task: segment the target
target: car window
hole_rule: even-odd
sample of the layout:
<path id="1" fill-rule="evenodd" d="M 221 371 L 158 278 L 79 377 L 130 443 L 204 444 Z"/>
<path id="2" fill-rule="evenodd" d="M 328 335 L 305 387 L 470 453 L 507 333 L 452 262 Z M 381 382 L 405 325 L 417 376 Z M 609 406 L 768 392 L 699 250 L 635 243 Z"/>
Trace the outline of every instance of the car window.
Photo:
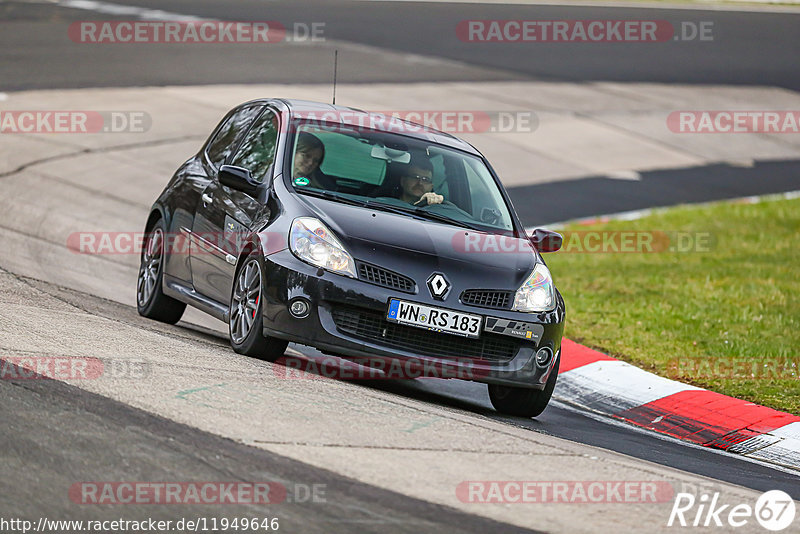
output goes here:
<path id="1" fill-rule="evenodd" d="M 247 135 L 232 162 L 233 165 L 245 168 L 251 172 L 251 178 L 255 181 L 260 183 L 264 181 L 268 170 L 274 162 L 278 137 L 278 121 L 276 116 L 271 110 L 266 110 L 258 119 Z"/>
<path id="2" fill-rule="evenodd" d="M 386 168 L 386 161 L 370 157 L 371 145 L 360 141 L 356 138 L 341 134 L 321 131 L 315 133 L 325 146 L 326 156 L 320 168 L 324 173 L 370 184 L 377 185 L 383 180 Z"/>
<path id="3" fill-rule="evenodd" d="M 447 198 L 449 195 L 449 185 L 446 178 L 447 174 L 444 163 L 444 156 L 441 154 L 434 154 L 430 159 L 433 168 L 434 190 Z"/>
<path id="4" fill-rule="evenodd" d="M 492 180 L 484 166 L 477 166 L 468 161 L 464 161 L 465 173 L 469 186 L 471 205 L 469 210 L 474 218 L 484 223 L 497 224 L 504 226 L 510 225 L 510 221 L 505 218 L 505 210 L 500 207 L 505 205 L 502 196 L 496 187 L 490 187 Z M 487 176 L 480 176 L 484 172 Z"/>
<path id="5" fill-rule="evenodd" d="M 228 157 L 236 147 L 252 121 L 263 107 L 263 104 L 255 104 L 241 108 L 226 118 L 214 137 L 207 146 L 206 153 L 211 164 L 217 169 L 226 161 Z"/>
<path id="6" fill-rule="evenodd" d="M 301 119 L 289 127 L 294 132 L 293 147 L 288 154 L 294 164 L 290 181 L 295 190 L 301 193 L 317 194 L 321 190 L 335 194 L 324 197 L 350 202 L 355 201 L 366 202 L 372 200 L 412 212 L 408 216 L 417 217 L 421 215 L 412 209 L 419 206 L 437 216 L 440 221 L 448 219 L 466 226 L 491 231 L 514 232 L 514 225 L 510 210 L 497 183 L 482 159 L 474 155 L 426 140 L 394 133 Z M 306 163 L 309 145 L 322 154 L 317 169 Z"/>

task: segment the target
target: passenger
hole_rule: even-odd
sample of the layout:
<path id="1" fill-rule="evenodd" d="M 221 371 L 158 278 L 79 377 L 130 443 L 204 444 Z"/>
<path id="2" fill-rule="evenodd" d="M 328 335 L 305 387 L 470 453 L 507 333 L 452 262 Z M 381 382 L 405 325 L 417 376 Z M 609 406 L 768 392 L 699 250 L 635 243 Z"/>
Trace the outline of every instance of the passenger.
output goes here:
<path id="1" fill-rule="evenodd" d="M 414 205 L 426 205 L 441 204 L 444 200 L 443 196 L 433 192 L 433 169 L 429 160 L 422 158 L 417 158 L 409 164 L 402 166 L 400 176 L 400 199 Z"/>
<path id="2" fill-rule="evenodd" d="M 306 132 L 301 132 L 298 136 L 294 159 L 292 180 L 294 184 L 322 189 L 331 190 L 335 189 L 335 182 L 323 173 L 319 168 L 323 161 L 325 154 L 325 149 L 324 145 L 320 139 L 314 135 Z"/>

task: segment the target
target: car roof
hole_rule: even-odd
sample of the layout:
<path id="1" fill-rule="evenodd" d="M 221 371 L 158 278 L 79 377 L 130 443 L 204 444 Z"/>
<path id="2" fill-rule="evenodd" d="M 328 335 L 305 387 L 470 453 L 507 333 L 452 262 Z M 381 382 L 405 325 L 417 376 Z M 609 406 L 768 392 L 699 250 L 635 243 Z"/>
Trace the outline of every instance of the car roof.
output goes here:
<path id="1" fill-rule="evenodd" d="M 369 112 L 355 108 L 297 99 L 276 98 L 259 100 L 268 103 L 280 102 L 289 108 L 290 114 L 294 117 L 308 117 L 353 127 L 368 128 L 392 133 L 396 133 L 461 150 L 478 156 L 482 156 L 472 145 L 452 135 L 409 121 L 390 116 L 382 113 Z"/>

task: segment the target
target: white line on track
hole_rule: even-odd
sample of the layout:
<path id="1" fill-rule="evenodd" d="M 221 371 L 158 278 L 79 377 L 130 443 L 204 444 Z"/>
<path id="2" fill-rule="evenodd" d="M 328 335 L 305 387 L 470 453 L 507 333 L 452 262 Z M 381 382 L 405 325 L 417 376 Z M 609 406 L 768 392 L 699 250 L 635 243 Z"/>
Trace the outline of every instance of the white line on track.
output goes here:
<path id="1" fill-rule="evenodd" d="M 365 0 L 375 2 L 384 2 L 382 1 L 417 3 L 436 3 L 481 4 L 486 5 L 505 4 L 558 7 L 610 8 L 639 9 L 718 11 L 747 12 L 766 12 L 800 14 L 800 2 L 796 0 L 729 0 L 715 3 L 711 0 L 705 3 L 699 1 L 695 3 L 673 3 L 630 1 L 626 2 L 612 1 L 597 1 L 563 0 L 559 1 L 545 0 Z M 738 5 L 731 2 L 753 3 L 758 5 Z"/>
<path id="2" fill-rule="evenodd" d="M 29 3 L 54 5 L 60 7 L 92 11 L 98 13 L 117 16 L 127 16 L 144 20 L 196 22 L 212 22 L 218 20 L 189 15 L 145 8 L 105 2 L 97 0 L 25 0 Z M 384 54 L 389 53 L 393 54 L 409 64 L 422 64 L 439 65 L 464 69 L 474 67 L 461 61 L 396 51 L 349 41 L 325 39 L 322 43 L 332 48 L 343 48 L 355 52 Z M 311 44 L 300 40 L 292 39 L 288 42 L 297 45 L 304 45 Z"/>
<path id="3" fill-rule="evenodd" d="M 35 0 L 29 3 L 41 3 L 54 4 L 61 7 L 85 10 L 108 15 L 119 16 L 128 16 L 144 20 L 155 20 L 174 21 L 195 22 L 212 20 L 189 15 L 174 13 L 156 9 L 152 9 L 135 6 L 131 6 L 116 4 L 94 0 L 69 0 L 39 1 Z"/>

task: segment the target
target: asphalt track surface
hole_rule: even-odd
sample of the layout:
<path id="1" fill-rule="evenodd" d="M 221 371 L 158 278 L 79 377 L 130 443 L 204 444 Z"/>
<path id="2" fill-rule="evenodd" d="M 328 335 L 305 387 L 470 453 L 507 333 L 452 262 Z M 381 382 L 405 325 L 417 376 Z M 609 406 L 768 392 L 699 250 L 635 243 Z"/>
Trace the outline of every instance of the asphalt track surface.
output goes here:
<path id="1" fill-rule="evenodd" d="M 650 208 L 730 199 L 800 190 L 800 160 L 756 162 L 750 167 L 739 167 L 726 164 L 718 164 L 699 167 L 641 172 L 638 180 L 621 180 L 600 176 L 508 188 L 516 209 L 527 227 L 582 218 Z M 541 202 L 541 199 L 558 199 L 552 203 Z"/>
<path id="2" fill-rule="evenodd" d="M 721 455 L 704 448 L 687 448 L 685 444 L 662 439 L 652 433 L 642 432 L 622 425 L 609 428 L 609 422 L 596 419 L 554 403 L 540 416 L 533 420 L 498 415 L 491 407 L 483 385 L 461 381 L 418 380 L 414 381 L 391 381 L 370 385 L 398 394 L 470 411 L 531 430 L 582 443 L 611 450 L 653 462 L 762 491 L 781 489 L 796 498 L 800 495 L 799 476 L 755 464 L 748 464 L 730 455 Z"/>
<path id="3" fill-rule="evenodd" d="M 230 44 L 136 45 L 117 44 L 108 46 L 70 42 L 66 27 L 75 22 L 97 20 L 136 20 L 136 16 L 108 15 L 47 2 L 0 1 L 0 19 L 6 22 L 0 37 L 0 90 L 257 83 L 331 83 L 333 50 L 340 49 L 338 79 L 340 83 L 526 80 L 590 82 L 595 80 L 687 84 L 768 85 L 800 89 L 798 14 L 679 9 L 435 3 L 417 2 L 238 1 L 226 3 L 204 0 L 106 2 L 210 19 L 241 21 L 277 21 L 289 28 L 296 24 L 324 23 L 324 42 L 235 45 Z M 515 205 L 526 226 L 659 206 L 724 199 L 800 189 L 800 161 L 757 163 L 751 169 L 724 165 L 642 173 L 639 182 L 599 176 L 512 188 Z M 461 20 L 533 19 L 666 20 L 679 27 L 681 22 L 713 22 L 713 40 L 653 43 L 470 43 L 459 40 L 454 29 Z M 541 198 L 558 200 L 540 203 Z"/>
<path id="4" fill-rule="evenodd" d="M 325 21 L 327 38 L 451 60 L 395 70 L 377 61 L 366 65 L 341 57 L 340 79 L 350 82 L 525 79 L 583 81 L 598 80 L 777 85 L 794 89 L 800 88 L 796 61 L 800 40 L 795 18 L 773 13 L 736 13 L 650 10 L 529 6 L 486 6 L 412 3 L 240 2 L 225 4 L 196 1 L 124 2 L 186 14 L 231 20 Z M 80 471 L 114 473 L 114 467 L 131 460 L 147 480 L 170 476 L 177 480 L 195 472 L 247 479 L 256 470 L 281 480 L 324 480 L 334 489 L 347 487 L 335 506 L 362 510 L 369 519 L 358 525 L 360 530 L 452 531 L 455 524 L 468 531 L 507 531 L 515 528 L 399 495 L 219 438 L 63 384 L 0 382 L 4 408 L 0 413 L 0 445 L 4 466 L 27 466 L 28 472 L 3 469 L 2 502 L 20 509 L 27 504 L 32 515 L 64 498 L 47 490 L 83 477 Z M 161 47 L 116 48 L 63 44 L 63 27 L 71 21 L 93 19 L 112 20 L 116 17 L 45 5 L 0 2 L 0 17 L 11 23 L 0 37 L 0 90 L 216 83 L 329 82 L 332 42 L 295 50 L 266 47 L 237 53 L 237 61 L 230 61 L 230 49 L 223 46 L 187 46 L 167 60 Z M 502 417 L 492 411 L 483 385 L 454 381 L 390 381 L 362 386 L 461 409 L 528 429 L 603 448 L 762 491 L 781 488 L 800 500 L 800 478 L 782 471 L 597 420 L 553 404 L 537 421 Z M 632 209 L 798 189 L 797 162 L 771 163 L 771 180 L 754 179 L 765 167 L 698 169 L 647 174 L 637 183 L 599 177 L 516 189 L 517 205 L 524 205 L 525 195 L 560 192 L 566 201 L 551 213 L 522 215 L 528 225 Z M 664 43 L 657 45 L 539 45 L 520 61 L 519 46 L 478 45 L 443 38 L 460 19 L 585 18 L 612 19 L 616 17 L 689 21 L 713 20 L 720 37 L 710 43 Z M 314 516 L 294 507 L 283 515 L 288 522 L 303 521 L 305 531 L 352 531 L 352 525 L 334 523 L 342 510 L 314 508 Z M 88 446 L 93 447 L 69 476 L 57 481 L 55 473 Z M 220 343 L 224 340 L 179 326 L 183 334 Z M 122 453 L 132 444 L 150 452 L 131 459 Z M 677 175 L 686 188 L 672 188 L 667 184 Z M 214 511 L 199 510 L 198 515 L 212 516 Z M 710 177 L 699 184 L 696 176 Z"/>
<path id="5" fill-rule="evenodd" d="M 279 481 L 287 490 L 286 501 L 266 507 L 261 504 L 237 505 L 235 515 L 257 518 L 278 517 L 281 529 L 288 532 L 405 532 L 409 533 L 442 531 L 470 533 L 530 531 L 381 489 L 277 455 L 271 454 L 156 416 L 60 382 L 39 380 L 11 381 L 2 380 L 0 386 L 3 408 L 0 412 L 0 456 L 4 465 L 15 469 L 4 469 L 0 497 L 4 516 L 40 517 L 45 510 L 48 517 L 90 520 L 112 520 L 121 517 L 176 521 L 175 506 L 138 504 L 77 507 L 64 497 L 76 480 L 92 481 L 102 472 L 104 480 L 129 479 L 135 473 L 147 480 L 253 481 L 256 476 L 258 480 Z M 184 508 L 186 518 L 231 518 L 232 512 L 213 505 L 192 505 Z M 308 479 L 325 488 L 324 492 L 308 489 Z M 314 500 L 314 496 L 324 499 L 324 504 Z"/>
<path id="6" fill-rule="evenodd" d="M 128 458 L 124 449 L 116 445 L 130 439 L 111 428 L 130 428 L 133 435 L 140 429 L 151 438 L 163 434 L 180 449 L 183 460 L 194 444 L 209 439 L 206 433 L 144 412 L 75 387 L 51 380 L 2 381 L 0 398 L 12 398 L 6 410 L 0 411 L 0 428 L 10 429 L 0 450 L 1 465 L 7 467 L 25 463 L 36 466 L 69 465 L 78 457 L 77 469 L 60 476 L 41 467 L 35 478 L 26 470 L 3 473 L 11 483 L 8 488 L 41 480 L 33 494 L 45 493 L 37 502 L 48 502 L 48 496 L 61 501 L 66 487 L 76 480 L 93 480 L 91 473 L 102 473 L 103 480 L 114 480 L 118 464 L 136 463 L 133 472 L 140 472 L 144 480 L 217 480 L 225 477 L 202 479 L 193 465 L 168 461 L 159 450 L 163 437 L 148 445 L 156 452 Z M 537 419 L 526 419 L 500 415 L 491 407 L 485 385 L 459 380 L 420 379 L 398 380 L 350 381 L 367 390 L 374 389 L 440 406 L 449 407 L 540 433 L 603 448 L 677 469 L 761 491 L 781 489 L 800 500 L 800 476 L 728 454 L 685 444 L 672 439 L 593 417 L 554 403 Z M 23 284 L 94 315 L 146 329 L 156 325 L 160 331 L 223 347 L 228 345 L 227 337 L 217 332 L 181 323 L 175 327 L 158 324 L 138 316 L 134 308 L 24 277 L 17 277 Z M 262 475 L 259 479 L 313 481 L 332 477 L 328 472 L 316 473 L 315 468 L 296 462 L 287 462 L 282 471 Z M 359 505 L 383 520 L 385 510 L 396 511 L 397 496 L 388 491 L 383 497 Z M 27 495 L 14 492 L 1 497 L 0 502 L 27 507 Z M 250 455 L 270 464 L 275 461 L 270 453 L 248 449 Z M 321 355 L 317 350 L 293 344 L 291 348 L 308 355 Z M 343 485 L 358 483 L 340 478 L 329 487 L 342 489 Z M 33 418 L 34 406 L 59 406 L 56 410 L 42 410 Z M 165 465 L 174 465 L 167 478 L 158 468 Z M 229 451 L 245 450 L 244 446 L 226 446 Z M 54 429 L 49 435 L 36 430 L 43 427 Z M 429 524 L 423 531 L 434 531 L 437 525 Z M 339 503 L 339 497 L 328 495 L 329 500 Z M 91 417 L 78 417 L 80 413 L 91 413 Z M 221 438 L 214 438 L 213 443 L 226 442 Z M 38 420 L 35 424 L 25 423 L 31 418 Z M 206 451 L 197 455 L 206 458 Z M 119 479 L 126 479 L 123 470 Z"/>
<path id="7" fill-rule="evenodd" d="M 689 9 L 681 10 L 597 7 L 401 2 L 338 2 L 299 0 L 267 2 L 248 0 L 221 2 L 213 0 L 128 0 L 114 3 L 157 9 L 173 13 L 230 21 L 277 21 L 290 29 L 296 24 L 324 23 L 325 42 L 299 46 L 275 44 L 241 46 L 232 44 L 130 45 L 101 46 L 71 42 L 64 31 L 70 22 L 85 20 L 128 20 L 132 18 L 56 7 L 51 3 L 34 4 L 13 1 L 0 3 L 0 18 L 17 23 L 6 27 L 0 37 L 0 79 L 5 90 L 40 88 L 215 84 L 219 83 L 331 83 L 333 49 L 340 46 L 339 81 L 345 83 L 385 81 L 496 80 L 529 79 L 534 80 L 585 82 L 594 80 L 705 84 L 768 85 L 800 89 L 800 71 L 796 68 L 800 37 L 795 16 L 770 12 L 731 12 Z M 681 23 L 712 22 L 713 41 L 670 41 L 654 43 L 480 43 L 460 41 L 455 29 L 462 20 L 502 20 L 506 19 L 566 20 L 665 20 L 680 28 Z M 360 51 L 340 43 L 354 43 L 429 59 L 405 65 L 365 59 Z M 470 66 L 462 69 L 447 62 Z"/>

